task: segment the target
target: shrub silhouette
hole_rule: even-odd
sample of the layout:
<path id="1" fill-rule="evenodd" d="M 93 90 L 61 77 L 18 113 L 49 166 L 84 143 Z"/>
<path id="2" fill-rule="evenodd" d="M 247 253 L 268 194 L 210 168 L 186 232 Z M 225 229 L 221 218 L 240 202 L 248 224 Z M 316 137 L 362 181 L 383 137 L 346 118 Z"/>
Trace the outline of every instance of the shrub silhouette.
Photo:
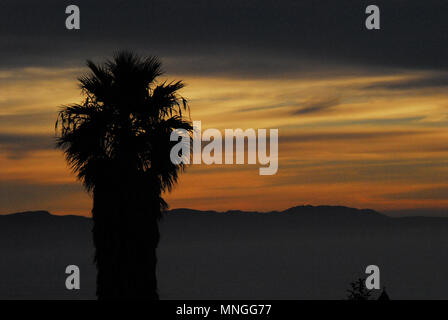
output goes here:
<path id="1" fill-rule="evenodd" d="M 97 272 L 97 295 L 99 299 L 158 299 L 156 276 L 156 249 L 159 239 L 158 222 L 167 205 L 162 196 L 163 192 L 171 190 L 184 166 L 173 164 L 170 160 L 170 149 L 176 142 L 170 142 L 170 134 L 177 128 L 184 129 L 191 133 L 192 129 L 191 123 L 183 116 L 183 111 L 188 110 L 187 101 L 177 93 L 184 85 L 182 81 L 158 83 L 156 79 L 162 74 L 160 60 L 155 57 L 141 57 L 131 52 L 124 51 L 114 55 L 113 59 L 99 65 L 87 60 L 89 72 L 78 79 L 85 98 L 84 102 L 63 107 L 56 122 L 57 146 L 64 151 L 67 160 L 74 172 L 93 197 L 93 234 Z"/>
<path id="2" fill-rule="evenodd" d="M 365 279 L 361 278 L 359 278 L 359 279 L 355 281 L 350 283 L 350 289 L 347 290 L 347 300 L 355 300 L 359 301 L 364 300 L 369 300 L 371 296 L 371 291 L 366 288 L 365 283 Z"/>

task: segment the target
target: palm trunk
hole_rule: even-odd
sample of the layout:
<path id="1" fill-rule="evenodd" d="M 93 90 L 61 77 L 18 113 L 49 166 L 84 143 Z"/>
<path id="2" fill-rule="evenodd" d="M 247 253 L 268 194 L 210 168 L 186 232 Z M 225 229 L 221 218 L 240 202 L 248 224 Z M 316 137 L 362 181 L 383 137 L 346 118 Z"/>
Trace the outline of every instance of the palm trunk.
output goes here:
<path id="1" fill-rule="evenodd" d="M 95 187 L 94 196 L 94 203 L 92 212 L 94 221 L 93 234 L 95 249 L 95 260 L 97 268 L 97 299 L 145 299 L 158 300 L 156 273 L 156 250 L 159 239 L 158 218 L 160 209 L 155 202 L 149 201 L 148 193 L 136 188 L 123 188 L 110 186 L 106 188 Z"/>

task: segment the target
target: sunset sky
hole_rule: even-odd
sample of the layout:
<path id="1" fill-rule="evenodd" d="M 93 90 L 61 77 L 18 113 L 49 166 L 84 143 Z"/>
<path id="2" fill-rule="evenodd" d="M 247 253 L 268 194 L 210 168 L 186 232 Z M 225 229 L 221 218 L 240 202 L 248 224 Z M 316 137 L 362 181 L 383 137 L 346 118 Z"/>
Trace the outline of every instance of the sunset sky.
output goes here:
<path id="1" fill-rule="evenodd" d="M 76 1 L 81 10 L 81 31 L 65 30 L 65 7 L 73 3 L 66 1 L 1 1 L 0 10 L 0 213 L 43 209 L 53 213 L 89 215 L 91 200 L 68 168 L 60 151 L 54 149 L 54 125 L 59 107 L 82 100 L 76 79 L 86 71 L 85 60 L 103 61 L 119 49 L 130 49 L 144 55 L 159 55 L 167 71 L 161 80 L 184 80 L 188 86 L 180 92 L 189 100 L 192 120 L 201 120 L 203 128 L 268 128 L 279 128 L 279 170 L 275 176 L 259 176 L 258 165 L 204 165 L 190 166 L 172 193 L 165 196 L 171 208 L 183 207 L 216 210 L 236 209 L 265 211 L 282 210 L 295 205 L 342 205 L 361 208 L 370 208 L 392 214 L 448 214 L 448 29 L 446 19 L 448 8 L 446 1 L 375 1 L 381 10 L 381 30 L 367 31 L 364 26 L 366 1 L 282 1 L 280 5 L 275 1 L 132 1 Z"/>

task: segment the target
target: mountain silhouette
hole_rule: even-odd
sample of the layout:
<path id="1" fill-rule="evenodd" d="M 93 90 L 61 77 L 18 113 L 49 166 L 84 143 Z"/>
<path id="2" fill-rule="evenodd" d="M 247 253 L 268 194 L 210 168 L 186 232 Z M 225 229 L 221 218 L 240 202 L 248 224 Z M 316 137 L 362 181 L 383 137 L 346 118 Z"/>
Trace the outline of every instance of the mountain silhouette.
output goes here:
<path id="1" fill-rule="evenodd" d="M 204 211 L 185 208 L 174 209 L 167 212 L 170 214 L 206 214 L 237 215 L 241 214 L 248 215 L 252 215 L 256 214 L 261 215 L 298 215 L 304 218 L 322 219 L 322 218 L 342 220 L 341 219 L 376 218 L 388 218 L 384 215 L 371 209 L 359 209 L 341 206 L 321 206 L 304 205 L 300 206 L 295 206 L 282 211 L 277 211 L 261 212 L 253 211 L 231 210 L 223 212 L 211 211 Z"/>
<path id="2" fill-rule="evenodd" d="M 210 210 L 174 209 L 165 213 L 161 222 L 161 242 L 158 250 L 159 260 L 158 274 L 161 299 L 344 299 L 347 283 L 362 276 L 367 265 L 374 264 L 380 266 L 382 283 L 394 299 L 447 299 L 448 295 L 445 288 L 448 278 L 445 271 L 448 267 L 448 218 L 415 217 L 393 218 L 369 209 L 362 210 L 345 207 L 319 206 L 297 206 L 282 211 L 250 212 L 235 210 L 220 212 Z M 94 251 L 91 237 L 92 219 L 79 216 L 56 216 L 44 211 L 34 211 L 0 216 L 0 298 L 75 299 L 95 299 L 95 285 L 96 271 L 93 263 Z M 79 265 L 81 272 L 81 290 L 70 291 L 65 289 L 65 267 L 71 264 Z"/>

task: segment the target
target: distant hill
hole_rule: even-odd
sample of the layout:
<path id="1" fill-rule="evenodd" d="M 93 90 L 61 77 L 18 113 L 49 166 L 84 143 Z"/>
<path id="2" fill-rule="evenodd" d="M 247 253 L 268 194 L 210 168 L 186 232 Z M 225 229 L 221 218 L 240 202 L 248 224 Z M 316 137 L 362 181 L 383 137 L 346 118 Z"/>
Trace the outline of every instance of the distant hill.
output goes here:
<path id="1" fill-rule="evenodd" d="M 358 226 L 364 228 L 378 226 L 415 225 L 437 227 L 444 227 L 448 225 L 448 217 L 391 217 L 370 209 L 359 209 L 341 206 L 319 206 L 303 205 L 294 207 L 281 211 L 273 211 L 265 212 L 232 210 L 221 212 L 210 210 L 205 211 L 185 208 L 178 208 L 167 211 L 163 216 L 162 225 L 164 220 L 168 220 L 173 226 L 177 223 L 197 223 L 205 218 L 208 222 L 215 220 L 222 230 L 227 224 L 230 228 L 244 229 L 248 223 L 263 229 L 263 224 L 267 223 L 273 226 L 287 224 L 287 227 L 317 226 L 322 228 Z M 78 220 L 81 224 L 91 223 L 90 218 L 73 215 L 53 215 L 47 211 L 40 211 L 31 211 L 0 215 L 0 221 L 8 221 L 29 225 L 33 223 L 56 224 L 61 224 Z"/>
<path id="2" fill-rule="evenodd" d="M 278 211 L 262 212 L 252 211 L 230 210 L 225 212 L 209 211 L 205 211 L 183 208 L 174 209 L 169 211 L 169 213 L 178 214 L 225 214 L 229 215 L 236 214 L 262 214 L 266 215 L 287 214 L 296 214 L 304 216 L 305 215 L 333 216 L 339 216 L 343 215 L 345 216 L 366 215 L 385 216 L 375 211 L 370 209 L 357 209 L 348 207 L 340 206 L 317 206 L 305 205 L 303 206 L 298 206 L 292 207 L 283 211 Z"/>
<path id="3" fill-rule="evenodd" d="M 448 218 L 411 217 L 407 218 L 391 218 L 373 210 L 328 206 L 296 206 L 283 211 L 263 212 L 248 212 L 235 210 L 224 212 L 174 209 L 166 213 L 161 223 L 161 241 L 158 251 L 160 292 L 162 299 L 343 299 L 350 282 L 363 275 L 366 265 L 375 264 L 380 267 L 382 284 L 387 286 L 391 299 L 448 299 L 448 279 Z M 78 216 L 56 216 L 44 211 L 0 215 L 0 299 L 16 298 L 53 299 L 89 299 L 95 297 L 95 269 L 93 264 L 92 219 Z M 65 287 L 65 266 L 76 263 L 81 269 L 81 291 L 67 291 Z"/>
<path id="4" fill-rule="evenodd" d="M 9 217 L 13 216 L 17 217 L 22 216 L 27 216 L 31 215 L 35 216 L 39 216 L 43 217 L 51 215 L 51 213 L 47 211 L 27 211 L 25 212 L 21 212 L 9 214 L 4 215 L 4 216 Z"/>
<path id="5" fill-rule="evenodd" d="M 292 207 L 283 211 L 277 211 L 261 212 L 253 211 L 231 210 L 223 212 L 220 212 L 212 210 L 205 210 L 207 211 L 185 208 L 178 208 L 167 211 L 168 213 L 177 214 L 225 214 L 229 215 L 234 214 L 298 214 L 305 215 L 303 214 L 333 215 L 372 215 L 383 216 L 382 214 L 370 209 L 359 209 L 342 206 L 321 206 L 304 205 Z M 53 215 L 47 211 L 40 210 L 38 211 L 29 211 L 14 213 L 0 215 L 0 217 L 11 216 L 27 216 L 31 215 L 46 216 Z"/>
<path id="6" fill-rule="evenodd" d="M 227 221 L 224 223 L 229 223 L 245 221 L 251 221 L 256 224 L 270 223 L 274 224 L 287 222 L 296 225 L 329 227 L 336 226 L 340 227 L 354 225 L 369 227 L 377 226 L 410 225 L 432 226 L 437 227 L 444 227 L 448 225 L 448 217 L 423 217 L 415 216 L 391 217 L 370 209 L 359 209 L 341 206 L 316 206 L 307 205 L 303 206 L 297 206 L 281 211 L 277 211 L 263 212 L 232 210 L 224 212 L 219 212 L 210 210 L 206 211 L 182 208 L 174 209 L 167 212 L 163 218 L 174 220 L 197 219 L 202 216 L 206 216 L 208 220 L 214 219 Z M 232 219 L 222 219 L 231 215 Z"/>
<path id="7" fill-rule="evenodd" d="M 40 210 L 38 211 L 29 211 L 14 213 L 12 213 L 0 215 L 0 218 L 23 218 L 38 217 L 42 219 L 43 218 L 56 217 L 76 217 L 85 218 L 85 217 L 74 215 L 54 215 L 47 211 Z"/>
<path id="8" fill-rule="evenodd" d="M 29 211 L 23 212 L 1 215 L 0 216 L 0 231 L 4 235 L 16 232 L 21 229 L 22 230 L 33 229 L 38 228 L 43 231 L 50 231 L 55 228 L 65 229 L 67 233 L 73 232 L 77 232 L 81 229 L 83 229 L 86 224 L 91 224 L 91 219 L 85 217 L 72 215 L 67 215 L 61 216 L 57 215 L 53 215 L 47 211 Z"/>

